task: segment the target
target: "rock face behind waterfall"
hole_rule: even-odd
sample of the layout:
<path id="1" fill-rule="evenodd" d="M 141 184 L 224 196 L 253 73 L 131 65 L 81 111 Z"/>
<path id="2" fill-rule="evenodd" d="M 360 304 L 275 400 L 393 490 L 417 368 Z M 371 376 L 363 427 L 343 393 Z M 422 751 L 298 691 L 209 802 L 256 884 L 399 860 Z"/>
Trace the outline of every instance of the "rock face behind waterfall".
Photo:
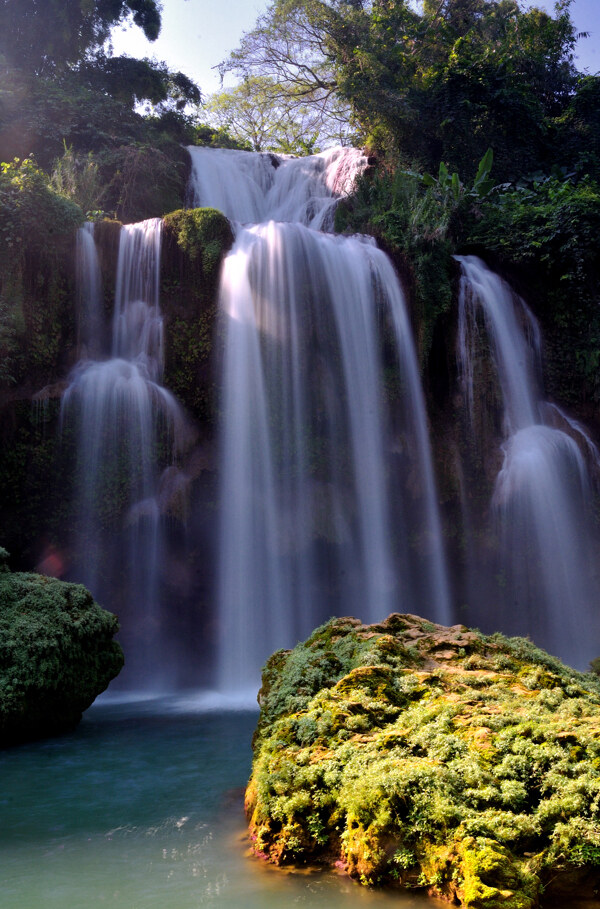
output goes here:
<path id="1" fill-rule="evenodd" d="M 0 747 L 67 731 L 77 725 L 82 713 L 118 674 L 123 664 L 122 649 L 112 638 L 119 628 L 116 617 L 98 606 L 84 587 L 35 574 L 9 572 L 5 565 L 6 551 L 0 548 Z"/>
<path id="2" fill-rule="evenodd" d="M 522 638 L 489 637 L 460 625 L 449 628 L 409 615 L 393 614 L 382 624 L 364 625 L 352 617 L 332 620 L 291 651 L 277 651 L 266 664 L 259 698 L 261 714 L 254 740 L 254 765 L 245 798 L 254 852 L 276 864 L 317 862 L 341 867 L 362 883 L 425 888 L 431 894 L 473 909 L 533 909 L 565 891 L 571 899 L 591 898 L 600 886 L 600 684 L 597 677 L 576 672 Z"/>

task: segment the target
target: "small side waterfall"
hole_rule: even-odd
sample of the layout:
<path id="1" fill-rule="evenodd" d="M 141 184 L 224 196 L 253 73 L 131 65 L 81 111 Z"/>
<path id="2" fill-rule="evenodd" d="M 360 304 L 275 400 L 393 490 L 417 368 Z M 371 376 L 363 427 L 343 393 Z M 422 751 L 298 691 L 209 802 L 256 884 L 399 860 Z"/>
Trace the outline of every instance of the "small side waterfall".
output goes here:
<path id="1" fill-rule="evenodd" d="M 121 227 L 110 359 L 82 359 L 74 369 L 62 403 L 61 422 L 77 426 L 78 438 L 79 525 L 74 543 L 74 578 L 86 584 L 98 599 L 127 619 L 122 623 L 129 684 L 160 685 L 166 681 L 161 644 L 161 623 L 160 570 L 163 542 L 158 465 L 166 452 L 176 452 L 185 434 L 185 419 L 176 399 L 160 384 L 163 368 L 163 330 L 158 298 L 162 220 L 156 219 Z M 81 295 L 95 293 L 97 284 L 96 265 L 88 242 L 88 271 L 80 276 Z M 92 336 L 87 350 L 95 350 Z"/>
<path id="2" fill-rule="evenodd" d="M 597 652 L 598 628 L 598 579 L 594 576 L 591 546 L 590 481 L 586 458 L 597 458 L 597 450 L 580 425 L 542 399 L 540 331 L 534 316 L 501 278 L 490 271 L 480 259 L 470 256 L 458 258 L 462 271 L 460 294 L 458 358 L 466 401 L 472 420 L 474 404 L 474 352 L 482 314 L 500 387 L 504 418 L 503 464 L 497 478 L 491 504 L 499 541 L 496 596 L 501 603 L 501 618 L 496 625 L 509 633 L 531 636 L 537 643 L 583 669 Z"/>
<path id="3" fill-rule="evenodd" d="M 450 603 L 423 397 L 415 352 L 401 287 L 390 261 L 369 238 L 332 236 L 315 229 L 327 226 L 340 196 L 349 191 L 367 159 L 354 149 L 336 149 L 312 158 L 275 160 L 270 156 L 192 148 L 195 204 L 219 204 L 239 220 L 272 218 L 252 227 L 238 228 L 235 245 L 225 262 L 221 286 L 221 304 L 225 333 L 222 390 L 222 443 L 219 678 L 222 689 L 238 689 L 256 685 L 261 664 L 274 649 L 291 645 L 332 614 L 356 614 L 368 621 L 382 620 L 392 610 L 424 611 L 438 621 L 450 621 Z M 398 376 L 397 388 L 385 390 L 386 370 Z"/>
<path id="4" fill-rule="evenodd" d="M 102 276 L 94 236 L 94 222 L 87 222 L 77 231 L 76 248 L 76 276 L 78 324 L 78 334 L 79 342 L 91 356 L 100 355 L 104 345 L 104 327 L 102 285 Z"/>

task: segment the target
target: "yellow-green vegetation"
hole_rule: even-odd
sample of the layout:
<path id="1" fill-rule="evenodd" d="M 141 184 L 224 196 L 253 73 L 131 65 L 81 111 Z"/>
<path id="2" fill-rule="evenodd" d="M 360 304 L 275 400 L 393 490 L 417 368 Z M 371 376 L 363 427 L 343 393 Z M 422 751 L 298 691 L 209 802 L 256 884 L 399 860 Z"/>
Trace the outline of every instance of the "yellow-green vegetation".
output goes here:
<path id="1" fill-rule="evenodd" d="M 82 713 L 118 674 L 123 664 L 122 649 L 112 638 L 118 630 L 117 617 L 99 607 L 85 587 L 34 574 L 12 573 L 8 570 L 6 550 L 0 550 L 0 746 L 59 733 L 74 727 L 79 722 Z"/>
<path id="2" fill-rule="evenodd" d="M 536 909 L 565 880 L 579 898 L 593 894 L 600 884 L 600 683 L 596 676 L 576 672 L 523 639 L 487 636 L 460 626 L 446 628 L 409 615 L 391 615 L 383 624 L 367 626 L 352 618 L 333 619 L 292 651 L 278 651 L 267 662 L 259 695 L 261 714 L 254 741 L 254 764 L 245 799 L 254 851 L 274 862 L 316 862 L 341 865 L 362 884 L 418 887 L 471 909 Z"/>

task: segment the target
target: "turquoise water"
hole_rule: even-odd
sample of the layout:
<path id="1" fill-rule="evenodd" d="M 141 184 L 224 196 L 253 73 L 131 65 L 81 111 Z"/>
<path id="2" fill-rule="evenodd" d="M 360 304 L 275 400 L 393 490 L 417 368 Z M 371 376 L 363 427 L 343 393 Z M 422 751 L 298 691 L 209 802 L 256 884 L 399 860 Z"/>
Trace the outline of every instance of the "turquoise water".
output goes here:
<path id="1" fill-rule="evenodd" d="M 123 909 L 264 909 L 302 906 L 308 909 L 358 909 L 364 907 L 429 909 L 448 905 L 417 896 L 369 892 L 344 877 L 327 873 L 283 872 L 249 856 L 243 818 L 243 789 L 249 773 L 251 757 L 250 742 L 257 717 L 256 711 L 206 710 L 206 703 L 192 698 L 93 705 L 75 733 L 53 740 L 15 748 L 0 754 L 0 904 L 3 909 Z"/>

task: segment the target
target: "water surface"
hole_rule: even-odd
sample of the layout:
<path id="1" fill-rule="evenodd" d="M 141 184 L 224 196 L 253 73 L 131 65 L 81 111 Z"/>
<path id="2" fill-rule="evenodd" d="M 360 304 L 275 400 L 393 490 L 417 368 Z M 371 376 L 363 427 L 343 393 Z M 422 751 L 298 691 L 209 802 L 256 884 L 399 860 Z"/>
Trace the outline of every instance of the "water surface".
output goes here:
<path id="1" fill-rule="evenodd" d="M 57 739 L 14 748 L 0 754 L 0 886 L 2 909 L 192 909 L 264 909 L 296 906 L 333 909 L 395 906 L 404 909 L 433 909 L 447 904 L 408 894 L 370 892 L 344 877 L 328 873 L 285 872 L 271 867 L 249 855 L 243 816 L 243 791 L 251 766 L 250 740 L 258 717 L 254 710 L 207 710 L 207 703 L 192 697 L 93 705 L 75 732 Z"/>

